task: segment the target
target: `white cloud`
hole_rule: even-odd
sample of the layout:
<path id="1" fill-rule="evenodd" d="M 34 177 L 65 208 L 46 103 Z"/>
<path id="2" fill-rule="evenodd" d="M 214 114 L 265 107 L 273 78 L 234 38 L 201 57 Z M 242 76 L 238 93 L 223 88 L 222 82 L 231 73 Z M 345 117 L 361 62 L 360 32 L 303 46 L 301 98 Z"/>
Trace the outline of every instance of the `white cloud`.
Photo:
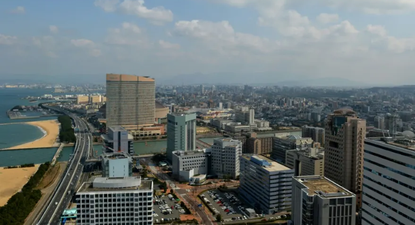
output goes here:
<path id="1" fill-rule="evenodd" d="M 57 34 L 59 31 L 58 27 L 54 25 L 50 25 L 49 27 L 49 31 L 53 34 Z"/>
<path id="2" fill-rule="evenodd" d="M 369 24 L 367 27 L 367 31 L 370 33 L 375 34 L 381 36 L 385 36 L 387 34 L 386 29 L 382 26 L 377 25 L 373 25 Z"/>
<path id="3" fill-rule="evenodd" d="M 283 8 L 288 5 L 293 7 L 297 6 L 312 5 L 331 7 L 337 9 L 357 11 L 369 14 L 394 14 L 411 12 L 415 11 L 415 1 L 411 0 L 317 0 L 313 1 L 303 0 L 260 0 L 262 1 L 254 0 L 210 0 L 214 1 L 227 4 L 233 6 L 239 7 L 243 7 L 252 6 L 262 10 L 274 10 L 277 8 Z"/>
<path id="4" fill-rule="evenodd" d="M 18 6 L 18 7 L 10 11 L 11 13 L 16 14 L 24 14 L 25 12 L 25 8 L 22 6 Z"/>
<path id="5" fill-rule="evenodd" d="M 119 2 L 119 0 L 96 0 L 94 3 L 95 6 L 100 7 L 105 11 L 108 12 L 113 12 L 117 9 L 117 5 Z"/>
<path id="6" fill-rule="evenodd" d="M 313 3 L 318 3 L 338 9 L 346 9 L 357 11 L 359 11 L 370 14 L 393 14 L 411 12 L 415 11 L 415 1 L 411 0 L 318 0 Z M 297 0 L 300 1 L 305 1 L 303 0 Z"/>
<path id="7" fill-rule="evenodd" d="M 180 45 L 179 44 L 175 44 L 161 40 L 159 40 L 159 45 L 164 49 L 180 49 Z"/>
<path id="8" fill-rule="evenodd" d="M 321 13 L 321 14 L 316 17 L 318 18 L 316 18 L 318 22 L 325 24 L 336 22 L 339 20 L 339 16 L 337 14 L 333 14 Z"/>
<path id="9" fill-rule="evenodd" d="M 56 46 L 57 46 L 55 38 L 51 36 L 43 36 L 41 37 L 33 37 L 32 40 L 33 43 L 42 53 L 51 58 L 57 58 L 58 56 L 56 53 Z"/>
<path id="10" fill-rule="evenodd" d="M 94 57 L 102 56 L 101 55 L 101 50 L 97 48 L 97 44 L 90 40 L 86 39 L 73 39 L 70 41 L 72 45 L 78 48 L 80 48 L 87 52 L 90 55 Z"/>
<path id="11" fill-rule="evenodd" d="M 15 43 L 16 43 L 17 39 L 17 37 L 15 36 L 9 36 L 1 34 L 0 35 L 0 45 L 11 45 Z"/>
<path id="12" fill-rule="evenodd" d="M 212 45 L 206 46 L 219 51 L 223 51 L 227 49 L 231 49 L 235 50 L 238 48 L 257 51 L 262 52 L 268 52 L 273 50 L 279 47 L 279 42 L 273 42 L 265 38 L 263 38 L 250 34 L 245 33 L 235 32 L 233 28 L 228 21 L 222 21 L 217 23 L 206 21 L 193 20 L 191 21 L 180 21 L 176 22 L 175 27 L 174 34 L 180 36 L 185 36 L 210 43 Z"/>
<path id="13" fill-rule="evenodd" d="M 95 45 L 93 41 L 86 39 L 72 39 L 71 42 L 71 44 L 77 47 L 93 47 Z"/>
<path id="14" fill-rule="evenodd" d="M 106 43 L 114 45 L 127 45 L 140 47 L 144 47 L 150 45 L 150 42 L 149 42 L 147 37 L 143 31 L 136 25 L 131 23 L 125 22 L 123 22 L 120 28 L 113 28 L 109 29 L 108 35 L 105 41 Z"/>
<path id="15" fill-rule="evenodd" d="M 96 0 L 95 5 L 102 8 L 105 12 L 118 12 L 129 15 L 134 15 L 144 19 L 146 19 L 156 25 L 161 25 L 167 22 L 173 21 L 173 14 L 171 10 L 166 9 L 162 6 L 151 8 L 147 8 L 144 4 L 144 0 L 124 0 L 121 2 L 118 0 Z"/>

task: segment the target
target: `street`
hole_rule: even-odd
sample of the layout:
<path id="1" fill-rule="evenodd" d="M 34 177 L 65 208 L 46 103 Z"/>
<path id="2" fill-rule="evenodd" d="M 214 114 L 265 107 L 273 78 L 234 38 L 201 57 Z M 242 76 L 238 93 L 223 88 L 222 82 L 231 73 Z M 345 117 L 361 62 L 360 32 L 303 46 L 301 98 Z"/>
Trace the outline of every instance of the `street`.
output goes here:
<path id="1" fill-rule="evenodd" d="M 69 114 L 74 121 L 75 127 L 79 128 L 79 132 L 77 134 L 77 139 L 74 150 L 74 156 L 70 160 L 69 165 L 54 193 L 52 198 L 42 215 L 37 224 L 39 225 L 60 224 L 60 218 L 62 213 L 66 208 L 69 204 L 75 191 L 76 186 L 81 175 L 83 170 L 83 164 L 92 145 L 92 138 L 90 133 L 86 132 L 88 127 L 80 118 L 73 114 Z"/>

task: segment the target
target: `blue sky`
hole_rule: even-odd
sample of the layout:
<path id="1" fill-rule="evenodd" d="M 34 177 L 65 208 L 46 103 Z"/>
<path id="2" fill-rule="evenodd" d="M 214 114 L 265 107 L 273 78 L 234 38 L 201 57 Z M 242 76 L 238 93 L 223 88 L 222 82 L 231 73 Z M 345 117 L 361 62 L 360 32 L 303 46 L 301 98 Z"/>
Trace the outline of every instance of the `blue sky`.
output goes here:
<path id="1" fill-rule="evenodd" d="M 74 0 L 70 1 L 21 0 L 1 2 L 0 10 L 0 76 L 25 74 L 63 76 L 74 74 L 97 75 L 109 72 L 148 75 L 165 80 L 181 74 L 216 74 L 226 73 L 238 76 L 243 80 L 262 72 L 268 74 L 274 82 L 296 79 L 306 79 L 336 77 L 376 84 L 405 84 L 415 82 L 414 70 L 415 30 L 411 29 L 415 24 L 415 2 L 411 0 L 317 0 L 313 1 L 299 0 L 112 0 Z"/>

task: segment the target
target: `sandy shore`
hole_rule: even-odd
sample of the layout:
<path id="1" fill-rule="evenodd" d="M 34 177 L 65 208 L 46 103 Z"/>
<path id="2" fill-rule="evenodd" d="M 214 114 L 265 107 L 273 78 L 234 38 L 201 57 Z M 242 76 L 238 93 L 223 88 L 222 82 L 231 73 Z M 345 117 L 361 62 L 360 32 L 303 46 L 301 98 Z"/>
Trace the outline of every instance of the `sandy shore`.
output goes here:
<path id="1" fill-rule="evenodd" d="M 10 198 L 16 193 L 21 190 L 21 189 L 28 181 L 33 174 L 38 170 L 39 166 L 40 165 L 35 165 L 35 167 L 20 168 L 12 169 L 5 169 L 2 167 L 0 167 L 0 181 L 2 181 L 0 187 L 0 206 L 1 206 L 5 205 Z"/>
<path id="2" fill-rule="evenodd" d="M 4 149 L 5 150 L 27 149 L 32 148 L 44 148 L 53 147 L 59 134 L 59 123 L 55 120 L 47 120 L 43 121 L 36 121 L 24 123 L 31 125 L 36 126 L 40 128 L 44 134 L 45 135 L 41 138 L 32 142 L 27 143 L 20 145 Z"/>

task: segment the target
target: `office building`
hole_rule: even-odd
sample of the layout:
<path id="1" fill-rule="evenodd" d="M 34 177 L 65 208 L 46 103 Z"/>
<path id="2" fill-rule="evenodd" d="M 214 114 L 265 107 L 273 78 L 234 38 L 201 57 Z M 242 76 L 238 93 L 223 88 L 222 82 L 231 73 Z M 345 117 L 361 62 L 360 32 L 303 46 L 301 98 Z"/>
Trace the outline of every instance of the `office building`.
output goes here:
<path id="1" fill-rule="evenodd" d="M 205 149 L 203 150 L 181 151 L 174 151 L 172 155 L 172 172 L 174 178 L 180 181 L 190 181 L 194 176 L 199 175 L 208 175 L 210 170 L 210 149 Z"/>
<path id="2" fill-rule="evenodd" d="M 291 203 L 293 225 L 356 225 L 356 198 L 355 194 L 351 192 L 330 180 L 321 176 L 315 175 L 313 176 L 303 176 L 293 177 L 292 190 L 292 205 Z"/>
<path id="3" fill-rule="evenodd" d="M 255 122 L 255 111 L 254 109 L 250 109 L 247 107 L 242 107 L 242 108 L 235 112 L 235 122 L 239 122 L 243 124 L 244 125 L 256 125 Z"/>
<path id="4" fill-rule="evenodd" d="M 117 225 L 128 224 L 137 225 L 142 224 L 153 225 L 153 182 L 149 180 L 141 180 L 141 178 L 131 177 L 126 178 L 96 178 L 91 182 L 83 183 L 76 194 L 77 214 L 76 224 L 83 225 L 105 225 L 110 224 Z"/>
<path id="5" fill-rule="evenodd" d="M 132 176 L 132 168 L 133 164 L 131 156 L 130 157 L 127 153 L 121 152 L 117 152 L 115 153 L 104 153 L 99 157 L 101 157 L 102 171 L 102 176 L 105 177 L 113 178 L 120 177 L 128 177 Z"/>
<path id="6" fill-rule="evenodd" d="M 392 136 L 395 136 L 398 130 L 398 123 L 401 122 L 401 121 L 398 114 L 392 114 L 388 113 L 385 118 L 384 121 L 385 125 L 385 129 L 389 130 L 389 134 Z"/>
<path id="7" fill-rule="evenodd" d="M 128 130 L 138 130 L 140 127 L 154 124 L 155 118 L 155 80 L 146 76 L 139 76 L 119 74 L 107 74 L 106 79 L 106 90 L 107 104 L 106 109 L 107 123 L 107 127 L 116 126 L 122 126 Z"/>
<path id="8" fill-rule="evenodd" d="M 108 129 L 107 134 L 105 134 L 101 135 L 103 142 L 103 152 L 124 152 L 130 154 L 135 154 L 133 146 L 133 136 L 129 134 L 127 130 L 122 127 L 118 126 L 113 126 L 115 127 L 108 127 Z"/>
<path id="9" fill-rule="evenodd" d="M 324 176 L 324 149 L 318 148 L 309 148 L 304 150 L 290 150 L 286 152 L 286 166 L 290 168 L 295 170 L 295 176 L 316 175 Z"/>
<path id="10" fill-rule="evenodd" d="M 94 104 L 101 103 L 102 101 L 102 96 L 100 95 L 92 95 L 90 96 L 89 97 L 89 102 L 90 104 Z"/>
<path id="11" fill-rule="evenodd" d="M 260 154 L 269 154 L 271 153 L 273 149 L 273 145 L 275 134 L 260 134 L 252 132 L 248 134 L 246 141 L 246 148 L 243 149 L 244 154 L 245 153 Z"/>
<path id="12" fill-rule="evenodd" d="M 192 113 L 188 114 L 173 113 L 166 116 L 168 121 L 167 126 L 167 157 L 170 162 L 172 159 L 172 155 L 173 151 L 182 151 L 195 150 L 196 146 L 196 114 Z"/>
<path id="13" fill-rule="evenodd" d="M 78 106 L 80 104 L 88 104 L 89 102 L 89 96 L 83 95 L 78 95 L 77 98 L 77 102 Z"/>
<path id="14" fill-rule="evenodd" d="M 291 200 L 292 178 L 294 174 L 294 170 L 287 167 L 263 156 L 257 155 L 242 155 L 240 159 L 241 168 L 240 173 L 240 196 L 244 198 L 246 202 L 252 205 L 256 209 L 258 213 L 271 214 L 290 209 L 291 205 Z"/>
<path id="15" fill-rule="evenodd" d="M 365 141 L 364 158 L 363 198 L 362 209 L 362 225 L 374 225 L 415 224 L 415 146 L 413 140 L 402 140 L 396 141 L 390 140 L 386 142 L 366 139 Z"/>
<path id="16" fill-rule="evenodd" d="M 358 207 L 360 210 L 363 173 L 363 161 L 364 141 L 366 134 L 366 121 L 357 117 L 357 115 L 352 109 L 344 108 L 335 111 L 327 117 L 325 128 L 326 136 L 325 151 L 324 174 L 326 177 L 350 191 L 356 194 Z"/>
<path id="17" fill-rule="evenodd" d="M 230 178 L 235 179 L 239 176 L 240 170 L 240 157 L 242 154 L 242 142 L 237 140 L 233 140 L 228 138 L 226 139 L 218 139 L 220 138 L 214 140 L 214 142 L 211 148 L 212 166 L 212 172 L 220 178 Z"/>
<path id="18" fill-rule="evenodd" d="M 273 159 L 284 164 L 285 164 L 286 156 L 286 152 L 289 150 L 303 150 L 312 147 L 313 141 L 311 138 L 303 138 L 299 136 L 293 135 L 285 135 L 283 136 L 279 136 L 274 138 L 274 142 L 272 154 L 271 154 Z"/>
<path id="19" fill-rule="evenodd" d="M 302 137 L 307 137 L 312 138 L 314 142 L 318 142 L 323 146 L 324 146 L 325 136 L 325 132 L 324 128 L 317 127 L 303 126 L 302 129 Z"/>

